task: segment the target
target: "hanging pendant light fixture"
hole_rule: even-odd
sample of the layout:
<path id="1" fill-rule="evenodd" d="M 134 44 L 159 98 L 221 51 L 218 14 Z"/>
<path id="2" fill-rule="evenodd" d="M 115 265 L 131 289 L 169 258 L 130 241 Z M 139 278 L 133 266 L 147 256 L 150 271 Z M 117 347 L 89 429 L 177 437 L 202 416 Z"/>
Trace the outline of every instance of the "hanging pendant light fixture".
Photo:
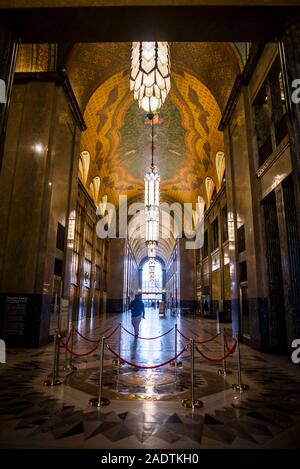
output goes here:
<path id="1" fill-rule="evenodd" d="M 157 112 L 164 102 L 171 88 L 170 77 L 170 54 L 168 42 L 132 42 L 130 88 L 134 94 L 134 99 L 138 101 L 139 106 L 147 113 Z"/>
<path id="2" fill-rule="evenodd" d="M 154 282 L 155 280 L 155 259 L 149 259 L 149 278 L 151 282 Z"/>
<path id="3" fill-rule="evenodd" d="M 149 278 L 151 282 L 154 282 L 155 280 L 155 264 L 156 250 L 157 242 L 155 241 L 148 241 L 147 245 L 148 247 L 149 268 Z"/>
<path id="4" fill-rule="evenodd" d="M 147 245 L 148 247 L 148 258 L 155 258 L 156 256 L 156 245 L 157 245 L 156 241 L 148 241 Z"/>
<path id="5" fill-rule="evenodd" d="M 151 122 L 151 153 L 152 155 L 151 164 L 144 178 L 145 186 L 145 199 L 144 203 L 145 207 L 146 237 L 146 244 L 148 248 L 149 268 L 150 281 L 155 281 L 155 266 L 156 248 L 158 244 L 159 234 L 159 215 L 160 193 L 160 177 L 158 167 L 154 163 L 154 127 L 153 123 L 154 115 L 151 113 L 147 115 Z"/>

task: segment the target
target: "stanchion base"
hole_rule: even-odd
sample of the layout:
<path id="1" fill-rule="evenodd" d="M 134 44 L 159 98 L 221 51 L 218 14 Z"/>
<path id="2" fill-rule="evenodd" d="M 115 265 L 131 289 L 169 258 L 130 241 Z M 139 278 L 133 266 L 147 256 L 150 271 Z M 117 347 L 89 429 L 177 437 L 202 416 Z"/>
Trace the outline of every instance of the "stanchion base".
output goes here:
<path id="1" fill-rule="evenodd" d="M 117 359 L 113 359 L 112 361 L 112 365 L 115 366 L 119 366 L 117 367 L 122 366 L 125 365 L 123 364 L 125 363 Z"/>
<path id="2" fill-rule="evenodd" d="M 232 374 L 232 371 L 230 370 L 218 369 L 217 372 L 218 375 L 227 376 L 225 375 Z"/>
<path id="3" fill-rule="evenodd" d="M 110 404 L 110 400 L 106 398 L 103 397 L 101 400 L 100 404 L 99 401 L 100 400 L 96 397 L 89 399 L 89 405 L 92 407 L 97 407 L 99 408 L 103 406 L 106 406 Z"/>
<path id="4" fill-rule="evenodd" d="M 77 367 L 73 365 L 68 365 L 63 367 L 63 371 L 76 371 L 77 369 Z"/>
<path id="5" fill-rule="evenodd" d="M 62 384 L 61 380 L 57 379 L 53 380 L 50 378 L 49 378 L 44 381 L 44 386 L 51 387 L 57 386 Z"/>
<path id="6" fill-rule="evenodd" d="M 234 384 L 232 385 L 232 389 L 237 390 L 241 392 L 241 391 L 248 390 L 249 388 L 249 386 L 245 384 L 241 384 L 243 383 L 239 384 Z"/>
<path id="7" fill-rule="evenodd" d="M 182 400 L 182 406 L 189 408 L 202 408 L 204 404 L 203 403 L 202 401 L 198 399 L 194 400 L 194 405 L 191 398 Z"/>
<path id="8" fill-rule="evenodd" d="M 182 362 L 180 361 L 172 361 L 170 364 L 171 367 L 182 367 Z"/>

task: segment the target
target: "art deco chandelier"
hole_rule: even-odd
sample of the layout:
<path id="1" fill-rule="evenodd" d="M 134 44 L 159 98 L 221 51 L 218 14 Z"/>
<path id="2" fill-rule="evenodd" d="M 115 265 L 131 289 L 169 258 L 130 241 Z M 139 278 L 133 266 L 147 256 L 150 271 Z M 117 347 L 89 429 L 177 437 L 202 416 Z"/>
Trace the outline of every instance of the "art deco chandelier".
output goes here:
<path id="1" fill-rule="evenodd" d="M 134 99 L 138 101 L 139 106 L 147 113 L 157 112 L 165 100 L 170 90 L 171 85 L 170 80 L 170 54 L 168 42 L 132 42 L 130 88 L 134 94 Z"/>
<path id="2" fill-rule="evenodd" d="M 146 173 L 144 178 L 145 188 L 145 199 L 144 203 L 145 207 L 146 237 L 146 244 L 148 248 L 149 268 L 149 275 L 152 282 L 155 280 L 155 265 L 156 249 L 159 237 L 159 215 L 160 193 L 160 177 L 158 168 L 154 163 L 154 127 L 153 122 L 154 114 L 148 114 L 148 116 L 151 121 L 151 153 L 152 155 L 151 164 Z"/>
<path id="3" fill-rule="evenodd" d="M 149 273 L 150 281 L 155 282 L 155 267 L 156 249 L 158 244 L 159 234 L 159 208 L 160 186 L 160 179 L 158 167 L 154 163 L 154 124 L 153 126 L 154 113 L 158 112 L 164 102 L 171 88 L 170 75 L 170 52 L 168 42 L 133 42 L 132 45 L 130 87 L 138 104 L 146 113 L 151 122 L 152 142 L 152 159 L 151 164 L 144 178 L 145 186 L 145 211 L 146 233 L 146 244 L 148 249 L 149 267 Z"/>

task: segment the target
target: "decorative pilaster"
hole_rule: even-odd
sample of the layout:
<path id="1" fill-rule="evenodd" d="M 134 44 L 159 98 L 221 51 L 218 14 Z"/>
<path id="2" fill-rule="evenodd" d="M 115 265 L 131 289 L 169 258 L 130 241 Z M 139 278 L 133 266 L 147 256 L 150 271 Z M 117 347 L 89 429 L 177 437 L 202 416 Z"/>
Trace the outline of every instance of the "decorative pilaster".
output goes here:
<path id="1" fill-rule="evenodd" d="M 2 98 L 0 101 L 0 171 L 1 171 L 7 122 L 8 111 L 11 95 L 13 80 L 17 57 L 19 43 L 13 33 L 4 22 L 0 21 L 0 91 L 0 95 Z"/>
<path id="2" fill-rule="evenodd" d="M 300 213 L 300 142 L 299 138 L 300 132 L 300 102 L 295 102 L 295 80 L 300 80 L 300 17 L 287 25 L 284 32 L 281 37 L 279 43 L 279 49 L 284 87 L 287 100 L 288 120 L 289 131 L 291 143 L 291 152 L 293 171 L 293 181 L 297 213 Z M 298 216 L 298 221 L 297 225 L 298 237 L 300 240 L 300 221 Z M 300 88 L 298 83 L 297 88 Z"/>

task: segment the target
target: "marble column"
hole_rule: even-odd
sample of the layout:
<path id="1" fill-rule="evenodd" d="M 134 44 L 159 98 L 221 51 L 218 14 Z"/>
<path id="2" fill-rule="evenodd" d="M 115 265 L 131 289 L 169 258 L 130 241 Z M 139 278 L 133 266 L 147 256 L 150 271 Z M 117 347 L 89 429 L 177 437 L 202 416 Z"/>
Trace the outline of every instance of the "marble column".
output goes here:
<path id="1" fill-rule="evenodd" d="M 297 218 L 293 188 L 289 178 L 277 187 L 275 191 L 279 233 L 280 237 L 281 260 L 282 266 L 283 291 L 285 308 L 286 346 L 292 352 L 291 344 L 294 339 L 300 337 L 300 295 L 299 291 L 300 277 L 300 254 L 299 243 L 296 234 L 297 230 L 296 223 Z"/>
<path id="2" fill-rule="evenodd" d="M 300 132 L 300 107 L 299 96 L 299 92 L 296 92 L 297 87 L 299 90 L 299 83 L 295 88 L 293 84 L 294 80 L 300 80 L 300 16 L 297 19 L 285 26 L 285 31 L 279 39 L 279 49 L 284 87 L 287 100 L 288 122 L 289 132 L 291 143 L 291 152 L 293 171 L 293 181 L 297 213 L 300 213 L 300 142 L 299 138 Z M 298 216 L 297 225 L 298 237 L 300 240 L 300 220 Z"/>
<path id="3" fill-rule="evenodd" d="M 121 238 L 114 238 L 110 239 L 109 248 L 109 262 L 108 285 L 107 312 L 110 313 L 121 313 L 123 310 L 123 288 L 125 261 L 125 239 Z"/>
<path id="4" fill-rule="evenodd" d="M 38 346 L 45 343 L 49 340 L 55 257 L 59 259 L 56 242 L 58 222 L 66 228 L 65 247 L 67 243 L 69 213 L 74 210 L 77 182 L 74 169 L 78 167 L 79 143 L 77 131 L 84 126 L 74 108 L 74 95 L 71 99 L 66 77 L 55 74 L 21 74 L 15 78 L 9 114 L 2 169 L 0 177 L 0 303 L 3 321 L 0 325 L 0 333 L 10 344 L 18 346 Z M 64 291 L 66 299 L 68 299 L 70 280 L 70 254 L 67 246 L 64 253 L 65 268 Z"/>
<path id="5" fill-rule="evenodd" d="M 1 170 L 4 147 L 5 136 L 7 124 L 7 119 L 14 75 L 18 50 L 19 42 L 13 33 L 5 22 L 0 20 L 0 94 L 0 172 Z"/>
<path id="6" fill-rule="evenodd" d="M 300 143 L 299 134 L 300 136 L 300 101 L 299 99 L 300 93 L 296 90 L 299 89 L 300 71 L 300 16 L 292 22 L 285 26 L 285 30 L 279 41 L 279 48 L 285 92 L 287 99 L 288 123 L 291 146 L 292 174 L 292 188 L 284 185 L 277 198 L 278 205 L 280 209 L 278 215 L 280 224 L 286 228 L 283 246 L 284 251 L 283 255 L 287 256 L 288 262 L 286 270 L 286 274 L 289 279 L 288 291 L 285 298 L 287 321 L 287 333 L 288 347 L 290 347 L 291 340 L 300 336 L 300 301 L 299 280 L 300 262 L 299 258 L 300 242 Z M 297 88 L 295 88 L 294 80 L 298 80 Z"/>
<path id="7" fill-rule="evenodd" d="M 188 308 L 194 312 L 196 305 L 196 279 L 195 262 L 194 249 L 186 249 L 186 239 L 181 237 L 178 241 L 179 251 L 180 268 L 179 272 L 180 280 L 180 285 L 179 308 Z"/>
<path id="8" fill-rule="evenodd" d="M 238 274 L 237 271 L 237 251 L 236 247 L 237 231 L 236 206 L 235 181 L 233 152 L 229 127 L 226 127 L 224 134 L 224 141 L 226 150 L 226 157 L 225 161 L 226 167 L 226 193 L 228 216 L 228 237 L 229 243 L 230 265 L 230 281 L 231 303 L 231 311 L 232 329 L 233 335 L 238 334 L 240 329 L 239 310 Z"/>

